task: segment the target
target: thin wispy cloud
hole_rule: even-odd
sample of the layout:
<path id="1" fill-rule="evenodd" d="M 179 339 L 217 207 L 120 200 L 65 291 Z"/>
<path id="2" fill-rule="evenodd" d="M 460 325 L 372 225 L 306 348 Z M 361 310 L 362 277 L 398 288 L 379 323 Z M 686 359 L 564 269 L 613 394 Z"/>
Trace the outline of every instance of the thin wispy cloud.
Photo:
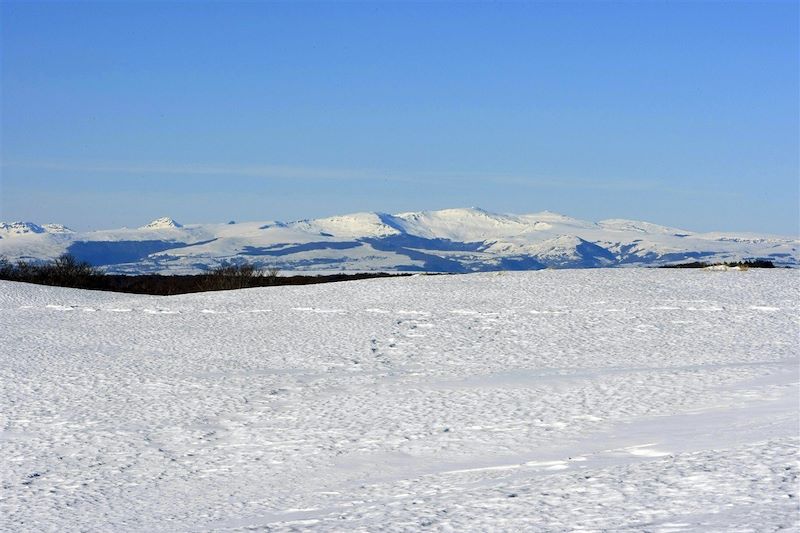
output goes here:
<path id="1" fill-rule="evenodd" d="M 235 165 L 170 163 L 136 164 L 113 162 L 88 162 L 82 163 L 50 161 L 13 161 L 1 164 L 5 168 L 19 168 L 45 170 L 49 171 L 133 174 L 142 176 L 163 174 L 190 176 L 225 175 L 231 176 L 278 179 L 344 180 L 374 179 L 376 175 L 374 171 L 323 168 L 280 165 Z"/>
<path id="2" fill-rule="evenodd" d="M 3 168 L 27 169 L 57 172 L 72 172 L 130 174 L 140 177 L 171 175 L 184 177 L 223 176 L 275 180 L 340 181 L 385 181 L 403 183 L 457 185 L 465 182 L 488 185 L 492 184 L 544 189 L 559 189 L 621 191 L 633 192 L 640 191 L 653 191 L 677 194 L 710 194 L 730 196 L 739 196 L 735 193 L 697 189 L 690 191 L 668 185 L 668 180 L 592 179 L 514 174 L 483 173 L 472 171 L 442 171 L 408 172 L 392 170 L 363 168 L 357 169 L 265 164 L 243 165 L 186 163 L 161 163 L 133 164 L 122 162 L 11 161 L 2 163 Z"/>

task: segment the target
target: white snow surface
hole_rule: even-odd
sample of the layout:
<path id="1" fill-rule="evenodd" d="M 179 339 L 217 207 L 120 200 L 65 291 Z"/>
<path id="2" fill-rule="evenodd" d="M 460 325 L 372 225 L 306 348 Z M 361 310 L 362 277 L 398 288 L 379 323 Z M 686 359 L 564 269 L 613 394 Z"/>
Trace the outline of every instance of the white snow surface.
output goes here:
<path id="1" fill-rule="evenodd" d="M 290 222 L 250 222 L 231 224 L 180 224 L 168 217 L 160 218 L 140 228 L 77 232 L 59 230 L 57 225 L 40 226 L 30 223 L 0 224 L 0 254 L 14 260 L 46 260 L 67 252 L 114 273 L 153 273 L 180 274 L 197 273 L 227 262 L 246 261 L 287 271 L 407 271 L 412 270 L 462 272 L 514 269 L 655 265 L 695 261 L 720 262 L 762 258 L 787 266 L 800 266 L 800 239 L 788 237 L 742 233 L 699 233 L 645 222 L 619 219 L 590 222 L 547 211 L 526 215 L 496 214 L 475 207 L 395 214 L 361 213 Z"/>
<path id="2" fill-rule="evenodd" d="M 795 270 L 704 271 L 700 270 L 604 269 L 407 277 L 296 287 L 289 286 L 166 297 L 128 295 L 0 282 L 0 531 L 417 531 L 769 531 L 798 529 L 798 333 L 800 329 L 800 280 Z"/>

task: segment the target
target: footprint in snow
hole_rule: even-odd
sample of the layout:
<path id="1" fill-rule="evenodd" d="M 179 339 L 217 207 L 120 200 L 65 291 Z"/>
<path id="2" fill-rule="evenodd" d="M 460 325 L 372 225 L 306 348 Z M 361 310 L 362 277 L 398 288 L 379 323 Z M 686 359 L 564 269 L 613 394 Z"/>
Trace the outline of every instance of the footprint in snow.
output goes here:
<path id="1" fill-rule="evenodd" d="M 750 309 L 763 312 L 775 312 L 780 310 L 781 309 L 777 307 L 767 306 L 757 306 L 753 305 L 755 306 L 750 306 Z"/>
<path id="2" fill-rule="evenodd" d="M 159 309 L 145 309 L 142 311 L 148 314 L 179 314 L 179 312 L 177 311 L 173 311 L 165 309 Z"/>
<path id="3" fill-rule="evenodd" d="M 663 457 L 670 454 L 653 448 L 653 446 L 656 446 L 656 443 L 649 443 L 651 444 L 646 444 L 627 447 L 620 449 L 623 451 L 635 456 L 642 457 Z"/>

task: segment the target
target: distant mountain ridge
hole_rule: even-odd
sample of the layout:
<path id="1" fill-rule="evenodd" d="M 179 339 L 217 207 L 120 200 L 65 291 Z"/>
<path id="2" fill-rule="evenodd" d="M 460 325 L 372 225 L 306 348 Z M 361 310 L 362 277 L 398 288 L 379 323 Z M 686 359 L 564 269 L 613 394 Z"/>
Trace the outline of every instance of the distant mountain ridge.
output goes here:
<path id="1" fill-rule="evenodd" d="M 73 233 L 73 231 L 65 226 L 60 224 L 47 224 L 39 225 L 29 222 L 18 222 L 6 223 L 0 222 L 0 239 L 4 235 L 8 236 L 15 235 L 51 233 Z"/>
<path id="2" fill-rule="evenodd" d="M 288 271 L 422 271 L 457 272 L 659 265 L 701 260 L 710 262 L 765 258 L 779 265 L 800 266 L 800 242 L 797 238 L 744 233 L 701 233 L 639 221 L 618 219 L 590 222 L 547 211 L 525 215 L 497 214 L 474 207 L 393 214 L 369 212 L 287 222 L 280 221 L 183 225 L 168 217 L 159 218 L 139 228 L 76 232 L 62 225 L 25 222 L 0 223 L 0 254 L 10 259 L 47 260 L 66 252 L 115 273 L 197 273 L 227 262 L 251 262 Z"/>

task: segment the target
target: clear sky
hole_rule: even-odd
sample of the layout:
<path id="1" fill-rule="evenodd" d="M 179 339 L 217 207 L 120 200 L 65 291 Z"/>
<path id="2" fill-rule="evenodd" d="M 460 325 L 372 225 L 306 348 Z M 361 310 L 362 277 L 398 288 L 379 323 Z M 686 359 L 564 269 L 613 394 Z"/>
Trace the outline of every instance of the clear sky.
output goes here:
<path id="1" fill-rule="evenodd" d="M 483 3 L 151 3 L 20 3 L 4 1 L 2 5 L 2 169 L 0 219 L 64 223 L 79 230 L 141 225 L 158 216 L 171 216 L 184 223 L 236 220 L 289 220 L 359 211 L 401 211 L 473 206 L 499 212 L 525 213 L 547 209 L 586 219 L 633 218 L 698 230 L 744 230 L 798 234 L 799 170 L 798 2 Z"/>

